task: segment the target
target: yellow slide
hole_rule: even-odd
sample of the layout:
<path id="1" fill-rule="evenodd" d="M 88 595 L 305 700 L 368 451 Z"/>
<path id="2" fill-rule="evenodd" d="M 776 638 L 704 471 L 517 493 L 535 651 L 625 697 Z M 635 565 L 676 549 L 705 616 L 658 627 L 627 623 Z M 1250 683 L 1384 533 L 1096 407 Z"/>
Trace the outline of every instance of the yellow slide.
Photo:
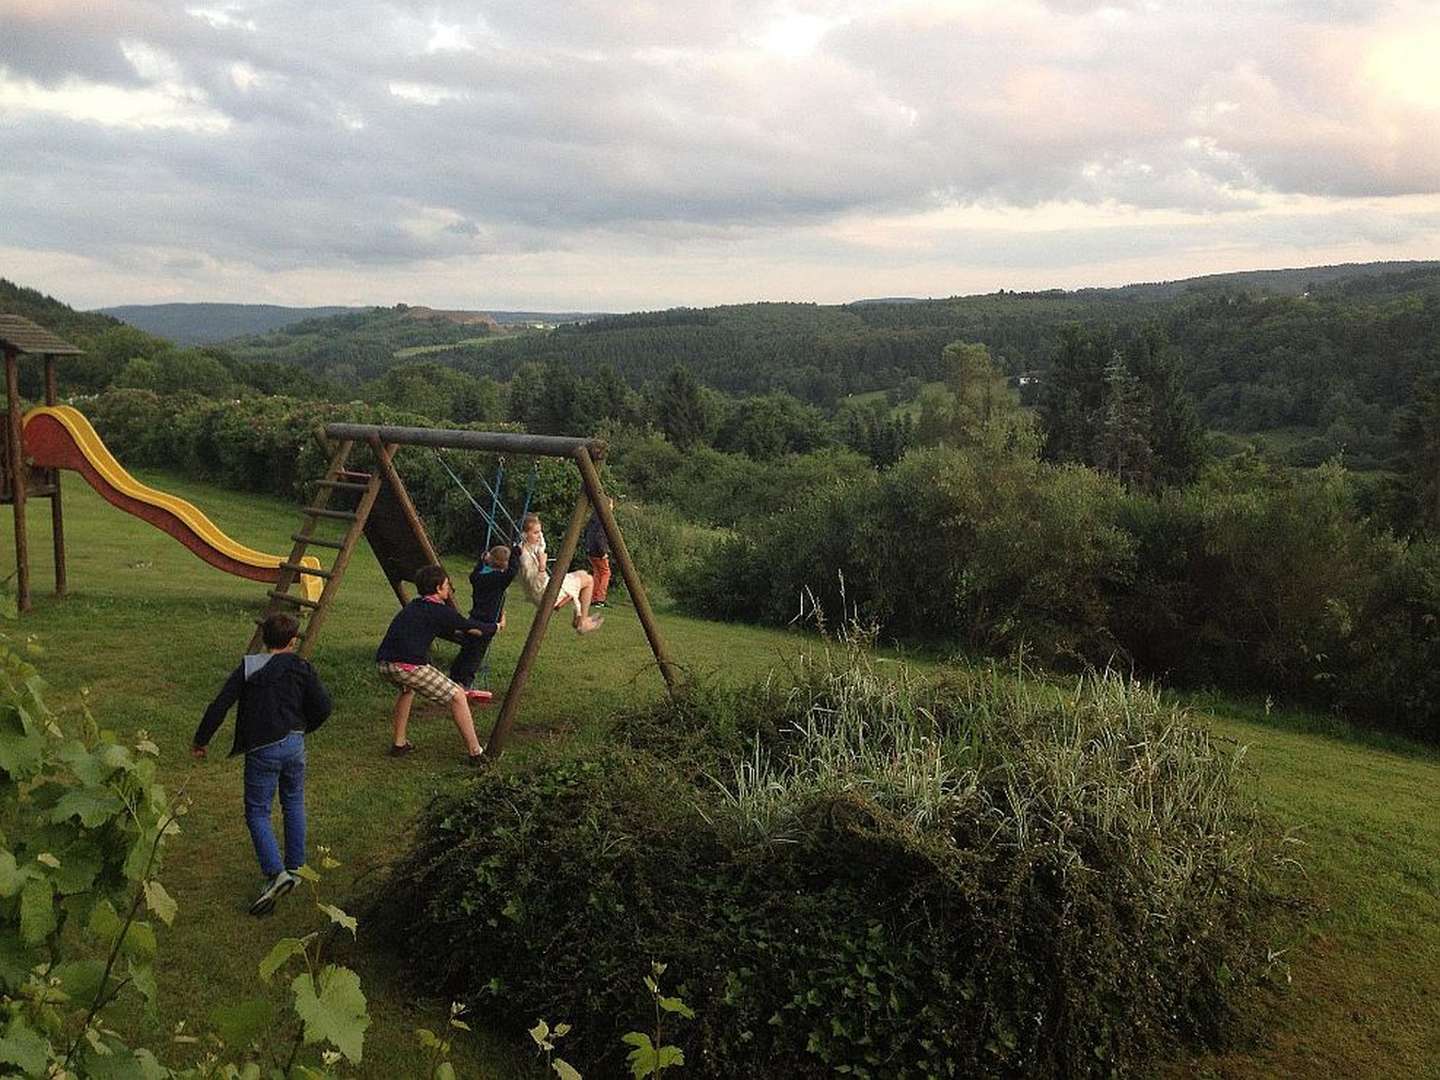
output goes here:
<path id="1" fill-rule="evenodd" d="M 171 534 L 207 562 L 219 568 L 255 580 L 276 581 L 280 564 L 289 558 L 257 551 L 233 541 L 190 502 L 140 483 L 119 464 L 84 415 L 70 406 L 44 406 L 31 409 L 23 418 L 25 450 L 37 465 L 79 471 L 104 499 Z M 307 600 L 316 601 L 324 585 L 320 578 L 301 574 L 299 583 Z M 318 569 L 321 564 L 313 557 L 305 556 L 302 564 Z"/>

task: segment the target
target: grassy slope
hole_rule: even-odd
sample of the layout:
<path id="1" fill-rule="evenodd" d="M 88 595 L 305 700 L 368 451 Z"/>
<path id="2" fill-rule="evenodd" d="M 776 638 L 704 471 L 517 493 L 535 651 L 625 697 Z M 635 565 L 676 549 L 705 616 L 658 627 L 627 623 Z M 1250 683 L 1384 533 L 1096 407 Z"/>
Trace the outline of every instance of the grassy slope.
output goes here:
<path id="1" fill-rule="evenodd" d="M 193 769 L 185 750 L 199 714 L 243 646 L 264 587 L 211 571 L 168 537 L 102 503 L 90 490 L 67 476 L 66 499 L 72 597 L 60 604 L 49 598 L 49 514 L 30 515 L 38 610 L 12 631 L 35 635 L 49 654 L 40 661 L 55 709 L 74 711 L 86 686 L 96 715 L 123 733 L 146 727 L 161 745 L 172 788 L 187 782 L 196 805 L 163 876 L 182 907 L 175 926 L 161 937 L 166 1022 L 202 1019 L 211 1007 L 256 993 L 255 966 L 278 937 L 309 930 L 314 912 L 298 896 L 286 901 L 273 919 L 258 924 L 243 913 L 258 878 L 240 812 L 240 765 L 218 756 Z M 1294 981 L 1257 1005 L 1267 1033 L 1250 1052 L 1178 1063 L 1173 1076 L 1440 1076 L 1440 759 L 1440 754 L 1368 747 L 1315 735 L 1224 703 L 1201 718 L 1218 732 L 1249 744 L 1268 802 L 1282 820 L 1297 827 L 1318 906 L 1298 922 L 1286 955 Z M 407 819 L 435 793 L 466 781 L 458 739 L 439 713 L 420 713 L 411 730 L 419 751 L 400 763 L 384 757 L 391 694 L 372 676 L 369 658 L 395 603 L 373 561 L 361 552 L 326 629 L 317 665 L 337 700 L 336 716 L 311 741 L 309 793 L 311 845 L 328 844 L 345 866 L 331 876 L 332 898 L 355 904 L 370 881 L 367 871 L 395 851 Z M 603 719 L 614 706 L 658 694 L 660 683 L 631 610 L 617 606 L 603 632 L 583 642 L 557 627 L 547 642 L 529 688 L 512 759 L 519 760 L 541 739 L 603 739 Z M 372 1002 L 364 1076 L 389 1077 L 413 1072 L 412 1028 L 442 1023 L 444 1002 L 415 1002 L 393 980 L 382 959 L 364 951 L 363 926 L 357 964 Z M 776 665 L 794 639 L 781 633 L 701 622 L 664 612 L 663 627 L 675 655 L 705 670 L 748 679 Z M 160 475 L 143 479 L 192 500 L 232 535 L 255 548 L 282 551 L 297 519 L 289 506 Z M 528 1075 L 531 1058 L 480 1032 L 455 1050 L 460 1075 Z M 497 683 L 503 686 L 523 640 L 524 619 L 517 618 L 493 650 Z M 9 540 L 0 544 L 0 576 L 14 565 Z M 230 734 L 228 723 L 215 742 L 222 754 Z M 517 595 L 511 611 L 526 612 Z"/>

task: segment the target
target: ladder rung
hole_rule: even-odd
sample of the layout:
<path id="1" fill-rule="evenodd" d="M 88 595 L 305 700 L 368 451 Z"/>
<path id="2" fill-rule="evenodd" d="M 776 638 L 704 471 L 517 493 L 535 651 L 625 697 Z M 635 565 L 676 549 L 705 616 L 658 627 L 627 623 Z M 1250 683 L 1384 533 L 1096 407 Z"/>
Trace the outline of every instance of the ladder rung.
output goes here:
<path id="1" fill-rule="evenodd" d="M 266 594 L 273 598 L 301 607 L 315 609 L 319 607 L 318 603 L 287 593 L 276 590 L 270 590 Z"/>
<path id="2" fill-rule="evenodd" d="M 365 491 L 369 484 L 361 482 L 333 480 L 321 480 L 316 482 L 317 486 L 334 489 L 356 491 Z"/>
<path id="3" fill-rule="evenodd" d="M 330 571 L 301 564 L 294 563 L 286 561 L 280 564 L 280 568 L 291 570 L 299 573 L 321 578 L 329 579 L 332 575 Z"/>
<path id="4" fill-rule="evenodd" d="M 350 479 L 368 482 L 372 478 L 372 474 L 361 471 L 353 470 L 345 470 L 343 469 L 338 472 L 338 476 L 345 477 Z"/>
<path id="5" fill-rule="evenodd" d="M 306 507 L 301 513 L 315 517 L 339 520 L 355 520 L 357 515 L 353 512 L 327 509 L 318 507 Z"/>
<path id="6" fill-rule="evenodd" d="M 338 550 L 343 549 L 344 545 L 342 541 L 318 538 L 298 533 L 291 535 L 292 540 L 298 541 L 310 545 L 332 548 Z"/>

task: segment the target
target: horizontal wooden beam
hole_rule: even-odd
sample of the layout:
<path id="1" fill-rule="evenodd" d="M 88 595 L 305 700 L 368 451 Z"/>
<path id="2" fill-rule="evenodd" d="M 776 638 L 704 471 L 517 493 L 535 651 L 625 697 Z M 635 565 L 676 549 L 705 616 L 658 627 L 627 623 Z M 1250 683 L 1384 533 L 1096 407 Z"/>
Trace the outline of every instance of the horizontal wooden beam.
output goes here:
<path id="1" fill-rule="evenodd" d="M 325 426 L 326 436 L 332 439 L 364 441 L 377 440 L 385 444 L 422 446 L 540 456 L 573 458 L 577 451 L 583 448 L 594 458 L 603 457 L 605 442 L 597 439 L 445 429 L 404 427 L 343 423 L 332 423 Z"/>

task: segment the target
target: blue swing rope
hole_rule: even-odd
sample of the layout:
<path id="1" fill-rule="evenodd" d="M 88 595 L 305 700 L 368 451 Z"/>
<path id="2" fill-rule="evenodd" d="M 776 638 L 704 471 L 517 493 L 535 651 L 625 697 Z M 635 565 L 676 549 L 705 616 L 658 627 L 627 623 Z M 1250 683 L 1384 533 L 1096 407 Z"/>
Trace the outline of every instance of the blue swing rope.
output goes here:
<path id="1" fill-rule="evenodd" d="M 487 549 L 494 533 L 503 531 L 494 512 L 497 508 L 510 524 L 509 538 L 513 542 L 518 539 L 521 530 L 518 522 L 509 512 L 500 498 L 500 489 L 504 474 L 504 463 L 502 458 L 497 472 L 496 483 L 493 487 L 482 475 L 479 479 L 492 499 L 492 509 L 488 514 L 448 462 L 440 449 L 436 447 L 433 452 L 455 485 L 467 498 L 475 510 L 487 523 L 486 545 Z M 528 513 L 533 498 L 538 472 L 538 461 L 532 465 L 527 485 L 521 519 Z"/>

